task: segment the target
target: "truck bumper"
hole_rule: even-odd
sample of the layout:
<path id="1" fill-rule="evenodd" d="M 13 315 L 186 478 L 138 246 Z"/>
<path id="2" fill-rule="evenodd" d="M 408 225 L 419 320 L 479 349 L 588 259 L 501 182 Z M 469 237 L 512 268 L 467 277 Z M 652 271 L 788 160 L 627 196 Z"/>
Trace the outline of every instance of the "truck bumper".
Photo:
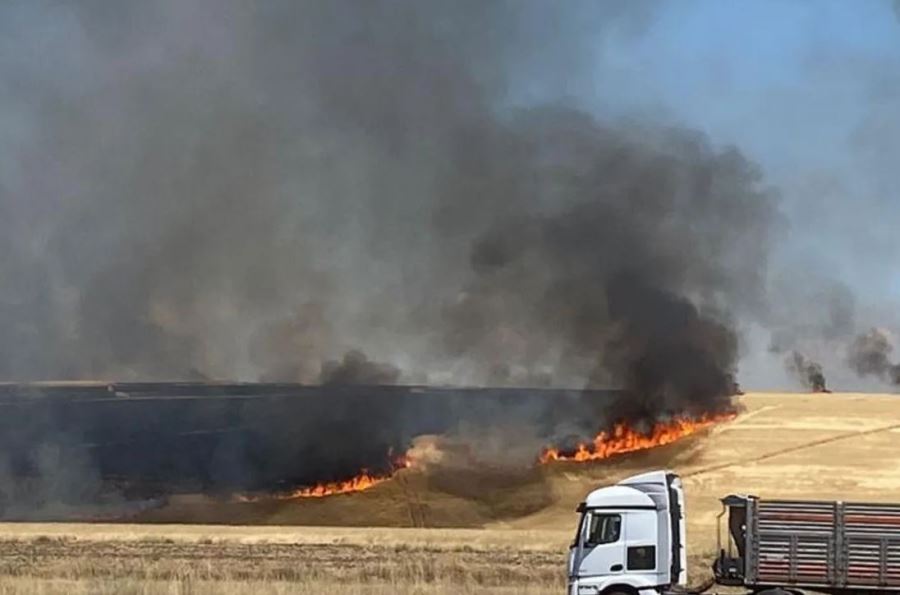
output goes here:
<path id="1" fill-rule="evenodd" d="M 588 579 L 583 578 L 581 579 L 570 579 L 568 584 L 567 595 L 599 595 L 607 585 L 607 581 L 587 578 Z"/>
<path id="2" fill-rule="evenodd" d="M 622 586 L 639 591 L 648 595 L 663 591 L 666 586 L 661 586 L 649 581 L 622 580 L 622 577 L 581 577 L 579 578 L 570 578 L 567 584 L 567 595 L 598 595 L 609 587 Z"/>

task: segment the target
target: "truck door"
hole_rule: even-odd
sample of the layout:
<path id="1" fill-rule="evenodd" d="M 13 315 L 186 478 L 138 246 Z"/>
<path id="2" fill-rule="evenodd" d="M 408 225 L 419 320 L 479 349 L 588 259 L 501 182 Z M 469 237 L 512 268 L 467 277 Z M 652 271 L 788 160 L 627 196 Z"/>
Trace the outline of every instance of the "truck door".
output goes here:
<path id="1" fill-rule="evenodd" d="M 584 576 L 599 576 L 623 573 L 625 569 L 625 547 L 623 514 L 618 512 L 596 511 L 590 511 L 585 514 L 582 526 L 582 545 L 581 562 L 573 574 Z"/>

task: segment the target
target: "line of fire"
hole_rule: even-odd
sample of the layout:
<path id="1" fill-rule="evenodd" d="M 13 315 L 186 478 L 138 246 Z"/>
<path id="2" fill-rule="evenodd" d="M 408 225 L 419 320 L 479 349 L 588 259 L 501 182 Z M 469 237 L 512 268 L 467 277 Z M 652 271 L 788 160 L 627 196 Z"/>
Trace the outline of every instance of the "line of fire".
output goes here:
<path id="1" fill-rule="evenodd" d="M 460 388 L 413 386 L 313 386 L 288 384 L 131 383 L 42 383 L 0 385 L 0 444 L 6 456 L 7 469 L 27 493 L 29 481 L 40 482 L 42 474 L 58 476 L 61 467 L 94 477 L 134 500 L 178 493 L 238 494 L 237 498 L 315 498 L 365 490 L 392 477 L 397 471 L 414 465 L 406 450 L 416 436 L 448 434 L 462 427 L 489 430 L 495 424 L 528 425 L 545 444 L 534 453 L 534 465 L 597 460 L 670 443 L 731 417 L 730 413 L 679 416 L 633 425 L 620 420 L 603 429 L 596 426 L 622 394 L 613 390 L 571 390 L 536 388 Z"/>

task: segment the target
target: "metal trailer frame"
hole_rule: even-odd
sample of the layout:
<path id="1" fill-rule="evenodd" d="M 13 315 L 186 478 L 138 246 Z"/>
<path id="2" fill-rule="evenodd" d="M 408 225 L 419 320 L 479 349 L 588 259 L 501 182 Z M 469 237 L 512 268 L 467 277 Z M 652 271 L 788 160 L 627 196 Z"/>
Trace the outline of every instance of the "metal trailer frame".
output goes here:
<path id="1" fill-rule="evenodd" d="M 745 542 L 746 552 L 744 585 L 757 589 L 765 587 L 803 587 L 832 593 L 854 591 L 900 591 L 900 504 L 856 503 L 817 501 L 764 500 L 751 496 L 746 499 L 746 519 Z"/>

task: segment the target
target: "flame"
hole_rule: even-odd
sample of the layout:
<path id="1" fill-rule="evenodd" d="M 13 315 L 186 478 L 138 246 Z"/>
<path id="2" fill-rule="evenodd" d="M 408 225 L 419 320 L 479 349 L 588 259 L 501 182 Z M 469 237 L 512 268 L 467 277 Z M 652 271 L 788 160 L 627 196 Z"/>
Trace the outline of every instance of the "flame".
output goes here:
<path id="1" fill-rule="evenodd" d="M 344 481 L 328 482 L 320 483 L 308 488 L 302 488 L 289 493 L 282 496 L 282 499 L 307 498 L 319 498 L 333 495 L 364 491 L 373 487 L 391 478 L 393 473 L 386 475 L 373 475 L 364 470 L 358 475 Z"/>
<path id="2" fill-rule="evenodd" d="M 634 429 L 624 422 L 615 424 L 611 432 L 602 431 L 589 443 L 580 443 L 576 449 L 563 451 L 554 447 L 547 447 L 538 459 L 541 464 L 547 464 L 556 461 L 570 461 L 579 462 L 603 460 L 613 456 L 652 448 L 669 444 L 717 424 L 733 419 L 737 414 L 728 413 L 724 414 L 705 414 L 699 418 L 677 417 L 667 421 L 655 423 L 649 432 L 641 432 Z"/>
<path id="3" fill-rule="evenodd" d="M 374 474 L 365 469 L 361 470 L 357 475 L 345 480 L 318 483 L 312 486 L 300 488 L 285 492 L 256 495 L 244 495 L 238 496 L 237 500 L 241 502 L 255 502 L 263 500 L 288 500 L 306 498 L 321 498 L 341 494 L 347 494 L 365 491 L 379 484 L 391 479 L 401 470 L 412 466 L 411 460 L 405 455 L 392 459 L 390 471 L 382 474 Z"/>
<path id="4" fill-rule="evenodd" d="M 547 447 L 537 460 L 541 465 L 559 461 L 581 462 L 602 460 L 618 455 L 652 448 L 672 443 L 717 424 L 732 420 L 736 417 L 735 413 L 720 414 L 706 414 L 696 418 L 683 416 L 656 423 L 646 432 L 639 431 L 624 423 L 617 423 L 610 432 L 600 432 L 591 442 L 579 444 L 574 450 L 564 450 L 554 447 Z M 241 495 L 237 499 L 242 502 L 254 502 L 262 500 L 286 500 L 306 498 L 321 498 L 335 495 L 362 492 L 391 479 L 401 470 L 413 467 L 414 451 L 418 448 L 415 444 L 406 454 L 392 459 L 390 471 L 380 474 L 373 474 L 363 468 L 358 475 L 345 480 L 325 482 L 281 493 L 256 495 Z M 421 461 L 417 461 L 416 467 L 421 466 Z"/>

